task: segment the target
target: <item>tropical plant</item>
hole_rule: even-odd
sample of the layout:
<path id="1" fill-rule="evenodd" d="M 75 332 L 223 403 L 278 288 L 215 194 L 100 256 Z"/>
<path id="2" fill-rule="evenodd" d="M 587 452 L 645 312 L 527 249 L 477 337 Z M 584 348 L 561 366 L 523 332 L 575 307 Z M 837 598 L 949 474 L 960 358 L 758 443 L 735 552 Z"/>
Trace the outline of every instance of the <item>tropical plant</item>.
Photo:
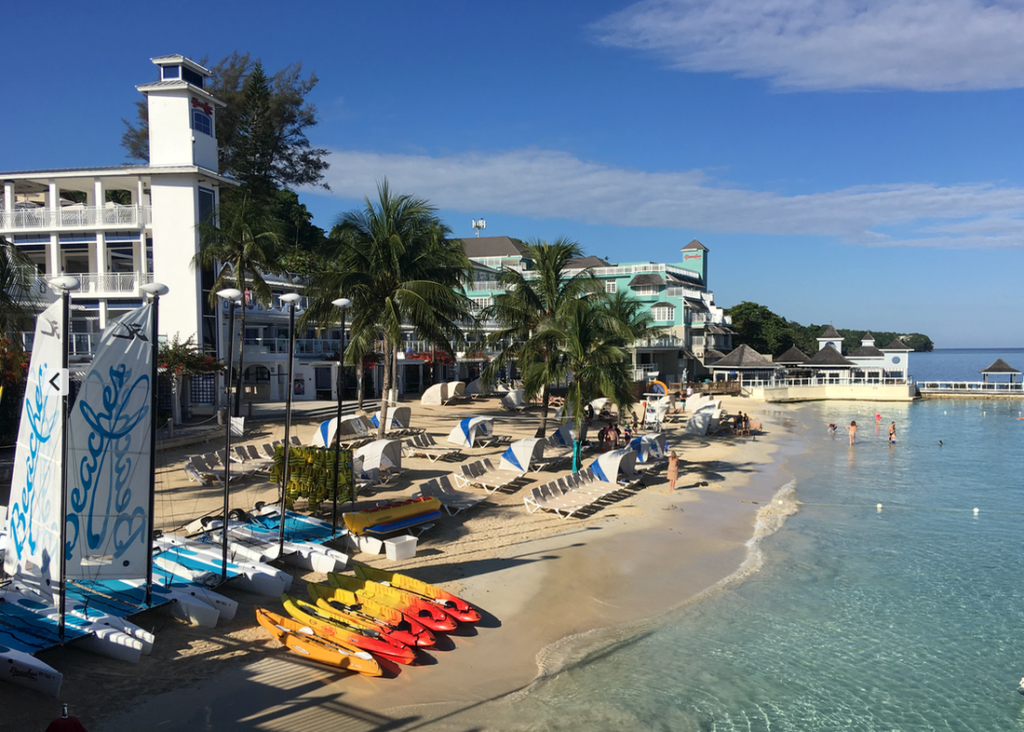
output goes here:
<path id="1" fill-rule="evenodd" d="M 337 322 L 338 316 L 330 302 L 343 294 L 353 302 L 351 329 L 352 341 L 361 345 L 347 351 L 345 360 L 356 364 L 369 352 L 370 344 L 380 339 L 383 344 L 383 395 L 378 438 L 384 435 L 390 390 L 394 381 L 394 356 L 402 341 L 402 325 L 408 325 L 449 355 L 454 353 L 453 345 L 465 342 L 460 324 L 470 318 L 470 302 L 461 292 L 471 267 L 460 239 L 450 239 L 450 230 L 435 215 L 436 209 L 423 199 L 392 193 L 386 179 L 379 183 L 376 203 L 365 197 L 363 207 L 340 215 L 330 234 L 326 255 L 338 268 L 315 276 L 307 293 L 311 301 L 303 321 L 323 326 Z"/>
<path id="2" fill-rule="evenodd" d="M 558 343 L 540 333 L 552 332 L 553 322 L 559 319 L 565 310 L 585 295 L 597 295 L 597 282 L 589 271 L 582 271 L 572 276 L 566 276 L 566 269 L 571 260 L 583 255 L 581 247 L 577 242 L 561 238 L 550 244 L 533 239 L 522 252 L 522 257 L 532 263 L 532 269 L 526 272 L 510 269 L 504 270 L 498 279 L 505 292 L 495 296 L 492 304 L 480 313 L 480 320 L 494 320 L 499 327 L 487 336 L 486 343 L 498 353 L 484 370 L 481 378 L 488 383 L 494 382 L 501 371 L 517 363 L 523 372 L 531 371 L 536 378 L 524 382 L 525 397 L 531 399 L 541 392 L 542 398 L 542 418 L 538 436 L 545 435 L 550 396 L 550 384 L 558 381 L 559 369 L 550 356 L 558 350 Z"/>
<path id="3" fill-rule="evenodd" d="M 524 370 L 524 390 L 534 393 L 554 376 L 568 379 L 568 385 L 565 398 L 565 411 L 574 421 L 577 436 L 574 442 L 573 470 L 578 470 L 580 438 L 584 423 L 583 418 L 585 408 L 594 399 L 602 396 L 611 400 L 618 408 L 620 414 L 625 414 L 634 402 L 631 389 L 632 377 L 628 362 L 628 353 L 622 342 L 623 324 L 614 317 L 600 297 L 587 297 L 568 302 L 560 311 L 558 317 L 546 320 L 535 338 L 558 345 L 546 362 L 532 361 Z"/>
<path id="4" fill-rule="evenodd" d="M 258 201 L 251 199 L 245 190 L 223 193 L 217 219 L 198 224 L 200 235 L 200 249 L 193 259 L 193 267 L 219 267 L 210 294 L 210 305 L 217 307 L 217 292 L 229 286 L 244 292 L 244 304 L 258 303 L 269 307 L 273 296 L 269 285 L 264 278 L 264 273 L 281 274 L 283 270 L 279 262 L 279 240 L 277 222 Z M 241 381 L 244 370 L 244 337 L 238 342 L 238 384 L 234 401 L 234 416 L 239 416 L 242 390 Z M 240 333 L 244 335 L 247 308 L 242 306 L 240 320 Z"/>
<path id="5" fill-rule="evenodd" d="M 226 368 L 225 364 L 215 357 L 200 351 L 193 337 L 189 337 L 185 342 L 181 342 L 177 333 L 169 341 L 161 344 L 158 356 L 158 366 L 171 381 L 172 391 L 172 418 L 176 424 L 181 422 L 180 405 L 180 396 L 183 379 L 187 376 L 223 373 Z"/>
<path id="6" fill-rule="evenodd" d="M 0 236 L 0 336 L 6 336 L 15 344 L 20 343 L 20 331 L 24 329 L 30 321 L 36 298 L 32 291 L 35 278 L 33 262 L 16 246 Z"/>

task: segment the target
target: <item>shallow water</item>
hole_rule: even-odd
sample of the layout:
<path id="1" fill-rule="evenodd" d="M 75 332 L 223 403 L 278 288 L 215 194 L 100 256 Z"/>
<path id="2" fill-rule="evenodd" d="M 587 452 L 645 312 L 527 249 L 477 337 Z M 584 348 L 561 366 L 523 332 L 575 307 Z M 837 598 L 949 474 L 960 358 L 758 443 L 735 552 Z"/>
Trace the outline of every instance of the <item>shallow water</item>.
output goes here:
<path id="1" fill-rule="evenodd" d="M 937 401 L 881 406 L 883 422 L 875 431 L 875 405 L 844 403 L 809 404 L 797 410 L 809 451 L 787 460 L 800 510 L 783 529 L 761 542 L 765 563 L 761 569 L 736 586 L 666 616 L 631 639 L 622 640 L 517 697 L 502 730 L 704 730 L 729 731 L 1024 730 L 1024 697 L 1014 691 L 1024 672 L 1024 528 L 1024 487 L 1024 423 L 1016 420 L 1021 401 Z M 829 436 L 826 423 L 848 424 L 852 418 L 862 425 L 856 446 L 850 449 L 845 435 Z M 889 446 L 884 428 L 896 420 L 898 443 Z"/>

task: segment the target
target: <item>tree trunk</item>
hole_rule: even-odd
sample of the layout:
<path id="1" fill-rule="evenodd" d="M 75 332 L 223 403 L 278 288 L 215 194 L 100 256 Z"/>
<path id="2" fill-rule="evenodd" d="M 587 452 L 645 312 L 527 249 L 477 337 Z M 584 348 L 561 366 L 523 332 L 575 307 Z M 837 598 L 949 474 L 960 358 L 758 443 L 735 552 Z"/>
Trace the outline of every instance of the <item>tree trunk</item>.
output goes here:
<path id="1" fill-rule="evenodd" d="M 383 341 L 383 375 L 382 392 L 380 402 L 380 415 L 378 428 L 377 439 L 383 439 L 384 435 L 388 411 L 388 394 L 391 388 L 392 376 L 392 371 L 390 367 L 390 339 L 386 334 Z"/>
<path id="2" fill-rule="evenodd" d="M 246 299 L 244 289 L 243 292 L 240 321 L 239 342 L 237 390 L 235 394 L 234 405 L 234 417 L 240 416 L 240 408 L 242 392 L 242 385 L 244 369 L 244 343 L 246 311 Z M 291 374 L 289 374 L 289 388 L 291 388 Z"/>
<path id="3" fill-rule="evenodd" d="M 399 389 L 401 388 L 399 376 L 399 365 L 398 361 L 399 347 L 399 343 L 396 343 L 393 350 L 392 359 L 393 388 L 395 392 L 393 403 L 393 406 L 396 406 L 399 398 Z"/>
<path id="4" fill-rule="evenodd" d="M 549 389 L 549 385 L 545 384 L 542 390 L 542 416 L 540 426 L 535 436 L 539 438 L 546 438 L 546 430 L 550 398 Z"/>
<path id="5" fill-rule="evenodd" d="M 363 359 L 360 357 L 356 366 L 356 372 L 357 408 L 359 411 L 363 410 L 364 392 L 363 386 L 364 380 L 364 370 Z"/>

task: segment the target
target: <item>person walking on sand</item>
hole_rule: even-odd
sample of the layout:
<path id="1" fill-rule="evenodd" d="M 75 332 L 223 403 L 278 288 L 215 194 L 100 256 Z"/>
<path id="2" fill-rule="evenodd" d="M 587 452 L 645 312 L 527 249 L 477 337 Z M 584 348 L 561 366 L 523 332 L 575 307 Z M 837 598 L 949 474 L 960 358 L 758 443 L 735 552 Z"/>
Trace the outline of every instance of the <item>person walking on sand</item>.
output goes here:
<path id="1" fill-rule="evenodd" d="M 889 427 L 888 430 L 889 443 L 894 444 L 896 440 L 896 433 L 895 422 L 892 422 Z"/>
<path id="2" fill-rule="evenodd" d="M 671 451 L 668 461 L 667 473 L 666 473 L 669 484 L 671 490 L 675 490 L 678 477 L 678 457 L 676 451 Z"/>
<path id="3" fill-rule="evenodd" d="M 857 426 L 856 421 L 851 421 L 851 422 L 847 429 L 849 436 L 849 444 L 854 445 L 856 440 Z"/>

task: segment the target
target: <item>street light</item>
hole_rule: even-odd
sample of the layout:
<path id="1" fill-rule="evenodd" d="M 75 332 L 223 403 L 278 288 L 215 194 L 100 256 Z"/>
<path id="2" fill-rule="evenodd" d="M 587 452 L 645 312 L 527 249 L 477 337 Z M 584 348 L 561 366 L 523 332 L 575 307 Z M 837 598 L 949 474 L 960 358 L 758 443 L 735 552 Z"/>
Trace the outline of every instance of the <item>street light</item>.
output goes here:
<path id="1" fill-rule="evenodd" d="M 290 422 L 293 392 L 294 342 L 295 307 L 297 302 L 301 300 L 301 296 L 295 292 L 280 296 L 281 302 L 289 304 L 289 337 L 286 390 L 286 407 L 283 455 L 284 460 L 282 476 L 280 512 L 279 541 L 279 556 L 284 555 L 285 520 L 286 516 L 286 497 L 287 489 L 290 478 Z"/>
<path id="2" fill-rule="evenodd" d="M 158 427 L 158 409 L 159 405 L 158 382 L 159 344 L 158 340 L 159 302 L 160 297 L 169 293 L 169 288 L 161 283 L 153 282 L 140 287 L 141 291 L 149 295 L 152 303 L 151 336 L 152 360 L 151 379 L 151 424 L 150 455 L 152 459 L 156 452 L 156 435 Z M 155 465 L 151 465 L 149 472 L 149 494 L 147 543 L 151 541 L 154 532 L 155 494 L 156 485 L 155 474 Z M 145 604 L 148 608 L 152 603 L 152 567 L 153 557 L 152 548 L 147 545 L 146 580 Z"/>
<path id="3" fill-rule="evenodd" d="M 67 436 L 68 428 L 68 416 L 70 389 L 69 358 L 70 314 L 70 292 L 80 288 L 80 281 L 72 276 L 65 275 L 50 280 L 49 284 L 61 292 L 62 306 L 62 321 L 59 332 L 62 339 L 60 377 L 59 375 L 62 405 L 61 414 L 62 421 L 60 454 L 63 466 L 69 465 Z M 63 550 L 66 543 L 66 521 L 62 518 L 60 522 L 60 538 L 59 627 L 59 637 L 62 642 L 65 637 L 66 584 L 66 554 Z M 67 517 L 68 469 L 61 471 L 61 517 Z"/>
<path id="4" fill-rule="evenodd" d="M 339 351 L 339 359 L 337 385 L 338 392 L 337 401 L 337 415 L 334 439 L 335 462 L 334 467 L 334 486 L 332 524 L 332 537 L 336 535 L 337 526 L 340 449 L 340 424 L 342 417 L 343 389 L 343 377 L 345 346 L 345 318 L 347 309 L 351 307 L 352 301 L 346 298 L 338 298 L 331 303 L 341 311 L 341 341 Z"/>
<path id="5" fill-rule="evenodd" d="M 231 426 L 230 408 L 233 360 L 233 327 L 235 307 L 237 301 L 241 298 L 243 293 L 235 288 L 227 288 L 216 293 L 219 298 L 230 303 L 229 314 L 226 385 L 225 392 L 225 448 L 224 465 L 225 469 L 224 484 L 224 500 L 222 524 L 222 582 L 227 582 L 228 545 L 228 536 L 229 493 L 230 471 L 229 465 Z"/>

